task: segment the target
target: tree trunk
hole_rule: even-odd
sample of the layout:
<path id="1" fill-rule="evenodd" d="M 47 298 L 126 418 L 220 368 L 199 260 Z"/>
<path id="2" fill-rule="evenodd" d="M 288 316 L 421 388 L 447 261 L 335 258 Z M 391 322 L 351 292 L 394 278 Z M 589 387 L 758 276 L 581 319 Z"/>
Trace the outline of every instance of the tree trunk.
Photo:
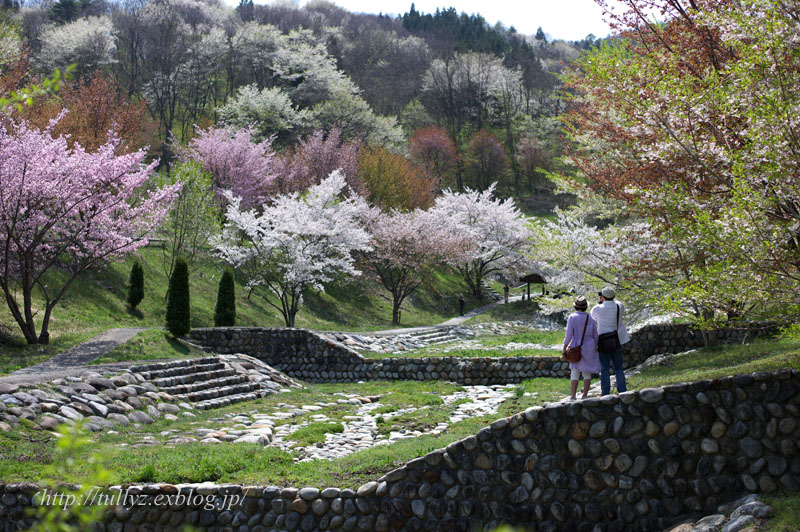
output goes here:
<path id="1" fill-rule="evenodd" d="M 395 299 L 393 302 L 393 316 L 392 321 L 393 325 L 400 325 L 400 302 Z"/>

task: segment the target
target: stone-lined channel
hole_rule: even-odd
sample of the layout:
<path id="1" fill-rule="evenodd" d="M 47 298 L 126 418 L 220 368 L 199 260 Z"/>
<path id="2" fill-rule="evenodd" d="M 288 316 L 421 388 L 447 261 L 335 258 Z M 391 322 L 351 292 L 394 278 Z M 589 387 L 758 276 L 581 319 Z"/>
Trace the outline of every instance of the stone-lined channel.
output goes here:
<path id="1" fill-rule="evenodd" d="M 385 435 L 379 431 L 379 418 L 388 421 L 394 417 L 420 410 L 427 407 L 408 407 L 389 412 L 377 413 L 378 409 L 385 406 L 377 397 L 372 400 L 359 395 L 339 393 L 337 402 L 321 402 L 299 406 L 279 403 L 278 408 L 269 413 L 254 411 L 232 413 L 220 418 L 211 418 L 205 425 L 218 428 L 198 428 L 184 432 L 169 430 L 162 432 L 162 436 L 168 436 L 167 445 L 182 444 L 197 441 L 208 443 L 243 442 L 274 446 L 295 454 L 297 461 L 339 458 L 361 450 L 427 434 L 439 434 L 445 431 L 449 425 L 468 418 L 495 414 L 502 403 L 514 395 L 514 385 L 465 386 L 451 394 L 441 396 L 445 406 L 457 403 L 450 414 L 448 422 L 442 422 L 430 429 L 423 431 L 402 429 Z M 326 433 L 325 441 L 303 447 L 287 437 L 311 423 L 341 421 L 345 431 L 338 433 Z M 336 404 L 357 404 L 356 412 L 334 420 L 320 411 Z M 155 437 L 145 437 L 138 445 L 158 444 Z"/>

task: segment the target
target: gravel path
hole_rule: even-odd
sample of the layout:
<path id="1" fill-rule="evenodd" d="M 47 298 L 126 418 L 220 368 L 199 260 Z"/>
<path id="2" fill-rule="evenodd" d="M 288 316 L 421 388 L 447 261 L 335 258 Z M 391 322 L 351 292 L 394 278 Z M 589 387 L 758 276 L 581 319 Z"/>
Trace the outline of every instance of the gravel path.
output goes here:
<path id="1" fill-rule="evenodd" d="M 125 368 L 126 364 L 109 364 L 87 367 L 92 361 L 105 354 L 117 346 L 127 341 L 140 332 L 147 330 L 146 328 L 114 328 L 106 331 L 86 342 L 78 345 L 67 351 L 60 353 L 41 363 L 14 371 L 10 375 L 0 378 L 2 383 L 41 382 L 48 381 L 69 376 L 76 376 L 88 370 L 99 372 Z"/>

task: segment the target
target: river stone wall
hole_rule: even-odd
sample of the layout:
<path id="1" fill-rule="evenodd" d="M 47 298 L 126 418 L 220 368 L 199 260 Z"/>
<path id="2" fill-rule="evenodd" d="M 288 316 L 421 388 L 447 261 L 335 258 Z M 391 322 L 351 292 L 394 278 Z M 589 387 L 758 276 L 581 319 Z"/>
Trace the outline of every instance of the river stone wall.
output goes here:
<path id="1" fill-rule="evenodd" d="M 779 489 L 800 490 L 800 371 L 787 369 L 638 391 L 531 409 L 495 422 L 474 435 L 414 460 L 357 489 L 194 485 L 153 485 L 133 487 L 130 492 L 142 506 L 110 508 L 98 531 L 143 530 L 175 530 L 185 525 L 242 532 L 289 531 L 456 531 L 491 530 L 503 522 L 536 531 L 587 531 L 606 532 L 662 530 L 688 516 L 712 512 L 718 505 L 750 492 L 770 493 Z M 8 530 L 27 525 L 20 519 L 37 487 L 10 483 L 0 487 L 0 519 Z M 163 497 L 182 493 L 195 496 L 166 506 Z M 241 497 L 231 506 L 233 495 Z"/>
<path id="2" fill-rule="evenodd" d="M 637 364 L 656 354 L 677 353 L 705 346 L 703 334 L 687 324 L 655 324 L 642 327 L 630 334 L 631 341 L 625 345 L 626 362 L 631 365 Z M 707 332 L 709 344 L 714 345 L 740 343 L 764 336 L 771 336 L 778 333 L 778 329 L 775 325 L 763 323 L 739 328 L 723 328 Z"/>
<path id="3" fill-rule="evenodd" d="M 568 365 L 557 357 L 500 357 L 468 358 L 456 357 L 392 358 L 373 359 L 364 357 L 341 343 L 329 340 L 308 329 L 228 327 L 229 328 L 194 328 L 189 335 L 190 340 L 211 351 L 222 354 L 244 353 L 257 358 L 292 377 L 312 382 L 350 382 L 364 380 L 447 380 L 466 385 L 515 383 L 537 377 L 564 377 L 569 375 Z M 626 346 L 625 363 L 629 366 L 638 364 L 654 354 L 675 353 L 703 346 L 702 335 L 687 325 L 662 324 L 646 326 L 632 333 L 631 340 Z M 750 329 L 723 329 L 710 332 L 712 343 L 733 343 L 764 334 L 776 332 L 774 328 L 761 327 Z"/>
<path id="4" fill-rule="evenodd" d="M 468 385 L 513 383 L 537 377 L 563 377 L 569 375 L 568 364 L 554 357 L 496 357 L 476 358 L 444 357 L 367 359 L 345 345 L 324 338 L 312 331 L 286 328 L 246 328 L 230 327 L 194 329 L 189 334 L 190 340 L 216 353 L 246 353 L 295 378 L 312 382 L 350 382 L 364 380 L 446 380 Z"/>

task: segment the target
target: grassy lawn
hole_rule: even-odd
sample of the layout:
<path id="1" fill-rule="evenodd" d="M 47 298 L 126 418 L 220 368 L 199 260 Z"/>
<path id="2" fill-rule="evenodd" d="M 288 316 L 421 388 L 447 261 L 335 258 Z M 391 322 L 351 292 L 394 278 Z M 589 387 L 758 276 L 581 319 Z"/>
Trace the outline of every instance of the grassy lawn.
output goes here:
<path id="1" fill-rule="evenodd" d="M 464 324 L 469 325 L 480 323 L 521 320 L 530 319 L 538 307 L 535 302 L 525 301 L 515 301 L 508 304 L 498 305 L 484 313 L 469 319 Z"/>
<path id="2" fill-rule="evenodd" d="M 772 371 L 783 368 L 800 368 L 800 339 L 764 339 L 743 346 L 739 345 L 717 346 L 677 355 L 672 358 L 669 366 L 657 366 L 648 368 L 639 375 L 631 376 L 627 382 L 629 388 L 640 388 L 660 386 L 668 384 L 718 378 L 738 374 Z"/>
<path id="3" fill-rule="evenodd" d="M 495 357 L 503 357 L 560 356 L 560 351 L 533 348 L 512 350 L 499 349 L 495 350 L 470 348 L 448 350 L 446 352 L 442 350 L 442 346 L 447 344 L 427 347 L 414 350 L 405 351 L 398 354 L 388 353 L 366 352 L 360 353 L 366 358 L 380 359 L 383 358 L 414 358 L 437 357 L 480 358 Z"/>
<path id="4" fill-rule="evenodd" d="M 344 432 L 344 425 L 339 422 L 315 422 L 301 428 L 289 435 L 286 439 L 297 442 L 301 446 L 308 446 L 320 442 L 324 442 L 328 433 L 340 433 Z"/>
<path id="5" fill-rule="evenodd" d="M 800 530 L 800 494 L 788 492 L 784 492 L 773 495 L 764 497 L 763 502 L 773 507 L 775 511 L 775 517 L 769 521 L 762 527 L 758 529 L 763 532 L 795 532 Z"/>
<path id="6" fill-rule="evenodd" d="M 42 361 L 59 352 L 70 348 L 109 328 L 118 327 L 163 327 L 165 315 L 165 295 L 168 281 L 161 264 L 162 251 L 154 246 L 140 249 L 135 255 L 143 262 L 146 296 L 135 313 L 126 308 L 126 284 L 134 256 L 100 269 L 88 272 L 76 281 L 54 311 L 50 323 L 51 345 L 14 348 L 0 345 L 0 375 Z M 374 280 L 363 276 L 331 283 L 325 292 L 307 291 L 295 326 L 321 330 L 370 331 L 391 328 L 391 301 L 387 292 Z M 463 283 L 456 271 L 436 271 L 430 284 L 422 287 L 405 302 L 402 314 L 402 325 L 407 327 L 436 324 L 458 315 L 458 297 L 464 290 Z M 193 327 L 213 326 L 213 317 L 219 279 L 224 268 L 210 257 L 192 267 L 190 274 L 191 302 L 191 323 Z M 237 326 L 283 326 L 283 319 L 278 311 L 264 300 L 265 292 L 250 294 L 242 287 L 243 278 L 236 278 Z M 0 322 L 9 325 L 16 332 L 16 325 L 5 305 L 0 305 Z M 142 340 L 141 353 L 151 350 L 143 344 L 150 343 L 155 350 L 160 342 L 153 338 Z M 467 299 L 467 309 L 475 308 L 486 302 Z M 53 285 L 61 280 L 62 274 L 56 272 L 49 279 Z M 41 311 L 41 300 L 35 297 L 33 309 Z"/>
<path id="7" fill-rule="evenodd" d="M 192 358 L 207 356 L 206 352 L 188 346 L 178 341 L 163 329 L 152 329 L 138 333 L 128 341 L 122 344 L 95 360 L 92 364 L 99 364 L 115 362 L 167 359 Z"/>
<path id="8" fill-rule="evenodd" d="M 532 330 L 534 331 L 521 332 L 508 335 L 494 335 L 480 338 L 481 345 L 490 346 L 497 346 L 512 343 L 532 343 L 546 345 L 563 344 L 564 336 L 564 332 L 560 330 L 553 331 Z"/>
<path id="9" fill-rule="evenodd" d="M 560 356 L 560 350 L 528 348 L 518 349 L 493 349 L 465 348 L 453 349 L 451 348 L 461 340 L 454 341 L 401 352 L 401 354 L 373 352 L 367 351 L 361 353 L 364 357 L 378 359 L 400 357 L 414 358 L 433 357 L 452 357 L 475 358 L 498 357 L 539 356 Z M 529 331 L 503 335 L 490 335 L 477 338 L 481 345 L 488 347 L 502 346 L 509 343 L 525 343 L 547 345 L 561 344 L 565 334 L 561 331 L 528 330 Z"/>

